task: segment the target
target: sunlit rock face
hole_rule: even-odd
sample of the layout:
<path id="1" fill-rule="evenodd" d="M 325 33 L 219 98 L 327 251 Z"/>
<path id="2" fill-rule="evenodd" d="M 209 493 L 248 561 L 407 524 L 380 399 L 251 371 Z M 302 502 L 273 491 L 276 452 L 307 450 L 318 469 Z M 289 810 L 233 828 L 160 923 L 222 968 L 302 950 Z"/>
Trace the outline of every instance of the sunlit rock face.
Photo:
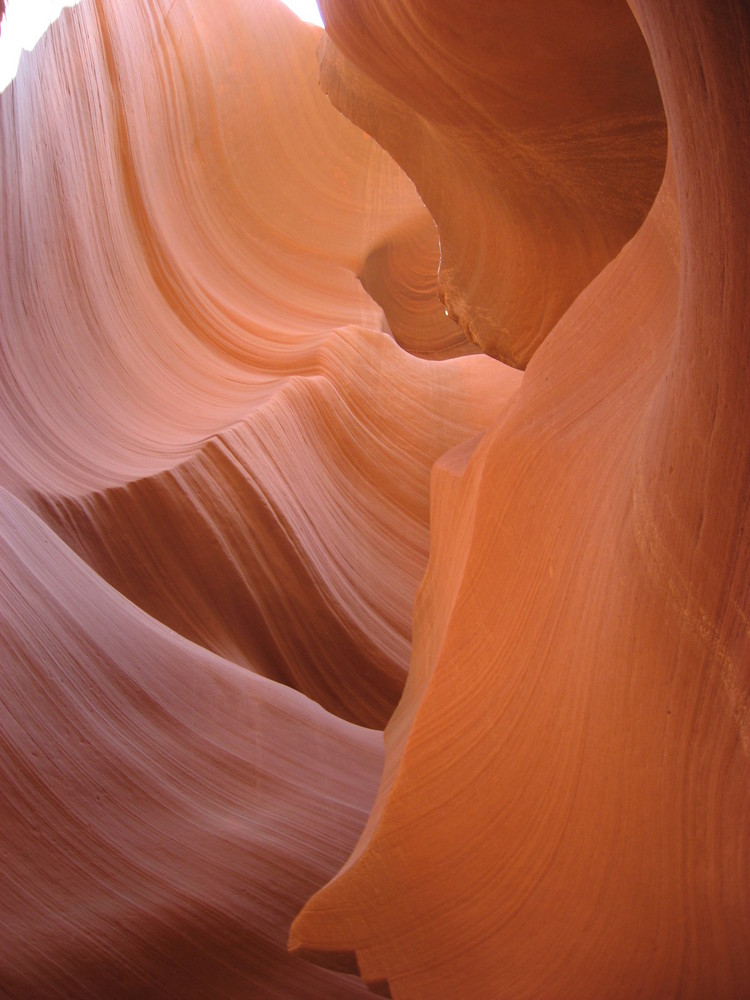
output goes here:
<path id="1" fill-rule="evenodd" d="M 659 195 L 636 235 L 578 297 L 536 352 L 506 413 L 475 447 L 461 446 L 434 465 L 430 564 L 415 606 L 413 655 L 405 694 L 386 731 L 385 775 L 365 833 L 341 874 L 306 905 L 291 931 L 291 947 L 335 968 L 355 968 L 380 991 L 398 998 L 746 997 L 750 988 L 750 552 L 747 529 L 750 488 L 750 342 L 747 338 L 750 198 L 746 181 L 750 87 L 750 16 L 747 5 L 634 1 L 653 58 L 670 130 L 671 156 Z M 324 57 L 331 89 L 356 119 L 376 120 L 377 103 L 423 115 L 422 101 L 440 100 L 446 122 L 460 124 L 463 104 L 434 81 L 432 15 L 415 4 L 352 6 L 332 0 L 325 5 L 331 35 L 345 52 Z M 408 23 L 427 54 L 401 98 L 384 95 L 346 55 L 372 69 L 393 34 L 401 45 Z M 556 76 L 544 84 L 564 104 L 567 78 Z M 472 275 L 459 277 L 458 295 L 482 293 Z M 406 132 L 401 138 L 407 167 L 413 154 Z M 385 143 L 400 153 L 387 119 Z M 487 37 L 479 30 L 475 43 L 482 54 Z M 477 128 L 472 142 L 493 141 Z"/>
<path id="2" fill-rule="evenodd" d="M 85 0 L 56 23 L 0 99 L 0 345 L 0 642 L 0 832 L 0 994 L 15 998 L 346 998 L 375 991 L 401 999 L 745 997 L 750 979 L 750 626 L 748 387 L 747 107 L 750 96 L 750 16 L 738 0 L 713 13 L 699 0 L 623 3 L 434 3 L 327 0 L 327 37 L 270 0 Z"/>
<path id="3" fill-rule="evenodd" d="M 443 452 L 491 427 L 518 385 L 518 377 L 483 355 L 430 364 L 436 299 L 438 234 L 412 184 L 381 148 L 333 109 L 319 88 L 316 50 L 321 34 L 275 3 L 159 4 L 86 1 L 64 14 L 21 67 L 19 79 L 0 97 L 2 240 L 6 264 L 0 276 L 2 584 L 0 994 L 15 997 L 346 997 L 367 992 L 360 981 L 315 967 L 287 953 L 288 927 L 307 898 L 345 863 L 373 803 L 383 759 L 381 729 L 399 699 L 409 662 L 413 600 L 428 558 L 430 467 Z M 388 329 L 389 278 L 381 282 L 382 308 L 361 287 L 368 260 L 400 231 L 427 233 L 412 261 L 416 321 L 409 327 L 421 359 L 401 351 Z M 449 353 L 460 356 L 464 339 L 451 324 Z M 401 270 L 400 295 L 409 309 L 408 274 Z M 445 336 L 435 334 L 435 353 L 444 356 Z"/>

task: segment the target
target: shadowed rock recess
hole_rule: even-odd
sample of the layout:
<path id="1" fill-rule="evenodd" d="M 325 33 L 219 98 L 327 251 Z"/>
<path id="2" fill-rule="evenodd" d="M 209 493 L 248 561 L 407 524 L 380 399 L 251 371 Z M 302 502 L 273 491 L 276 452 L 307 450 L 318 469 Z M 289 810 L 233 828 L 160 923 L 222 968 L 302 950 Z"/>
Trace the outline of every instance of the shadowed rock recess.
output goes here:
<path id="1" fill-rule="evenodd" d="M 0 99 L 0 840 L 0 996 L 20 1000 L 324 1000 L 381 994 L 401 1000 L 745 1000 L 750 997 L 750 245 L 750 9 L 744 0 L 322 0 L 326 31 L 300 22 L 275 0 L 83 0 L 54 23 Z"/>

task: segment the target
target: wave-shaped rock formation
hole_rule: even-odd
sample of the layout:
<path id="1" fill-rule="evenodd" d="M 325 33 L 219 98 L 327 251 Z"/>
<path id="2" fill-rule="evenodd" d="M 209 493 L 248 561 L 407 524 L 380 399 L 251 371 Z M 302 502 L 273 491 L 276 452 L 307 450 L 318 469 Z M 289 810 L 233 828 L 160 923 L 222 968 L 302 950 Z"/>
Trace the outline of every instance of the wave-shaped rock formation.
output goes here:
<path id="1" fill-rule="evenodd" d="M 484 351 L 523 368 L 538 346 L 578 293 L 635 233 L 656 192 L 663 168 L 665 134 L 663 112 L 648 50 L 626 3 L 562 2 L 512 0 L 474 4 L 470 13 L 455 0 L 427 4 L 373 0 L 366 3 L 322 3 L 329 37 L 322 56 L 321 82 L 335 105 L 380 141 L 411 175 L 438 225 L 441 243 L 439 291 L 447 310 Z"/>
<path id="2" fill-rule="evenodd" d="M 750 997 L 750 541 L 750 385 L 748 375 L 750 14 L 742 0 L 532 1 L 325 0 L 326 34 L 269 0 L 84 0 L 54 24 L 0 100 L 0 347 L 0 650 L 0 995 L 16 998 L 346 998 L 378 992 L 401 999 Z"/>

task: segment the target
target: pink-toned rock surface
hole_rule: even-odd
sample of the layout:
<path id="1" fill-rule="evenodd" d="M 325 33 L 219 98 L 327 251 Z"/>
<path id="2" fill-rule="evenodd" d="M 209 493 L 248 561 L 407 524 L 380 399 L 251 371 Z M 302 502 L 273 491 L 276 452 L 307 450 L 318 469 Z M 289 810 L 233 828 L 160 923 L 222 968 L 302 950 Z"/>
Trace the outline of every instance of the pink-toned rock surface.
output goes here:
<path id="1" fill-rule="evenodd" d="M 146 5 L 88 3 L 65 13 L 3 101 L 5 246 L 12 267 L 4 275 L 0 307 L 5 364 L 0 406 L 6 431 L 2 482 L 29 500 L 108 581 L 165 623 L 237 662 L 299 687 L 356 721 L 384 724 L 398 699 L 408 662 L 413 597 L 427 561 L 430 466 L 444 450 L 488 427 L 518 380 L 483 357 L 430 368 L 397 350 L 383 328 L 382 312 L 363 291 L 356 274 L 394 227 L 428 222 L 434 246 L 438 236 L 411 184 L 384 152 L 332 109 L 317 85 L 316 47 L 320 33 L 274 3 L 226 5 L 219 20 L 205 4 L 171 6 L 165 19 Z"/>
<path id="2" fill-rule="evenodd" d="M 400 696 L 408 664 L 414 595 L 428 559 L 429 483 L 434 459 L 495 423 L 520 378 L 484 356 L 431 365 L 400 350 L 359 277 L 370 254 L 404 227 L 429 233 L 412 265 L 436 296 L 437 233 L 411 183 L 381 148 L 333 109 L 317 86 L 319 34 L 273 2 L 169 5 L 86 0 L 61 18 L 22 64 L 19 78 L 0 99 L 2 236 L 6 265 L 0 276 L 2 557 L 2 762 L 0 766 L 0 994 L 16 997 L 358 996 L 362 983 L 309 965 L 286 951 L 289 926 L 306 899 L 342 865 L 361 832 L 382 767 L 382 736 L 349 723 L 383 727 Z M 432 316 L 426 308 L 409 329 L 428 356 Z M 461 335 L 453 328 L 451 354 L 460 354 Z"/>
<path id="3" fill-rule="evenodd" d="M 467 358 L 458 364 L 432 365 L 405 355 L 382 333 L 349 330 L 332 337 L 320 353 L 320 374 L 290 383 L 267 404 L 208 443 L 197 456 L 164 473 L 85 497 L 40 499 L 36 505 L 61 536 L 112 584 L 168 626 L 235 662 L 302 690 L 333 712 L 358 723 L 384 727 L 402 691 L 409 659 L 413 600 L 428 557 L 429 480 L 432 463 L 458 441 L 477 434 L 500 409 L 516 379 L 513 372 L 498 380 L 487 358 Z"/>
<path id="4" fill-rule="evenodd" d="M 320 33 L 269 0 L 225 5 L 220 18 L 205 4 L 87 3 L 66 12 L 31 57 L 24 57 L 20 78 L 2 101 L 3 246 L 12 267 L 3 271 L 0 299 L 5 359 L 1 407 L 7 429 L 4 462 L 12 481 L 73 493 L 120 484 L 161 470 L 195 453 L 207 438 L 243 418 L 295 375 L 315 373 L 319 347 L 332 330 L 351 323 L 379 327 L 382 313 L 363 292 L 355 276 L 360 262 L 390 227 L 425 211 L 409 182 L 378 146 L 332 110 L 318 88 L 315 51 Z"/>
<path id="5" fill-rule="evenodd" d="M 625 2 L 491 3 L 326 0 L 327 39 L 272 1 L 85 0 L 56 23 L 0 100 L 0 425 L 0 994 L 15 998 L 361 997 L 370 987 L 400 999 L 747 997 L 750 980 L 750 556 L 745 529 L 750 481 L 747 316 L 747 184 L 750 19 L 743 3 L 634 2 L 646 41 Z M 527 369 L 522 375 L 468 344 L 445 308 L 486 351 Z"/>
<path id="6" fill-rule="evenodd" d="M 0 993 L 7 997 L 350 997 L 367 993 L 357 983 L 289 958 L 284 948 L 288 923 L 306 896 L 341 863 L 369 808 L 382 761 L 379 734 L 334 719 L 302 696 L 230 664 L 170 631 L 109 587 L 18 500 L 3 491 L 0 498 L 3 659 L 2 726 L 2 868 L 0 872 Z"/>

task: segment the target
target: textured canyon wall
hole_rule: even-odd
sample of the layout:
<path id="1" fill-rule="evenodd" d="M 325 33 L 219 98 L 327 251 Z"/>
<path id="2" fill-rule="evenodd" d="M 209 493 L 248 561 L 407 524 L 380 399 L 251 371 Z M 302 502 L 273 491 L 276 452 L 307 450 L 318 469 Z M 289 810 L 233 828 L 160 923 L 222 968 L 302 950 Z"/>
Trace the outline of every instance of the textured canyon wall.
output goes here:
<path id="1" fill-rule="evenodd" d="M 744 529 L 749 491 L 746 188 L 750 20 L 741 2 L 633 4 L 643 32 L 624 2 L 488 3 L 326 0 L 326 36 L 271 1 L 85 0 L 54 24 L 0 100 L 0 350 L 0 656 L 0 993 L 15 998 L 357 997 L 371 988 L 402 1000 L 447 997 L 745 997 L 750 977 L 749 554 Z"/>
<path id="2" fill-rule="evenodd" d="M 414 180 L 440 231 L 439 293 L 449 313 L 484 351 L 522 368 L 578 293 L 634 234 L 652 202 L 663 171 L 665 135 L 663 113 L 647 47 L 625 2 L 505 2 L 473 4 L 470 12 L 457 1 L 428 4 L 372 2 L 348 4 L 322 3 L 328 36 L 322 57 L 321 83 L 335 105 L 383 144 Z"/>
<path id="3" fill-rule="evenodd" d="M 0 994 L 16 997 L 344 997 L 365 993 L 362 983 L 309 965 L 286 952 L 288 928 L 304 901 L 342 865 L 364 826 L 382 768 L 382 735 L 360 725 L 383 726 L 400 696 L 408 666 L 413 598 L 427 561 L 430 469 L 437 456 L 494 423 L 519 379 L 483 356 L 430 363 L 432 332 L 438 354 L 461 354 L 461 331 L 440 334 L 435 227 L 410 182 L 379 147 L 332 108 L 317 85 L 319 32 L 272 2 L 163 5 L 91 1 L 63 13 L 0 99 L 3 270 L 0 274 L 2 574 Z M 382 308 L 365 293 L 358 278 L 370 256 L 404 231 L 421 231 L 423 253 L 399 272 L 399 298 L 417 317 L 409 328 L 422 360 L 398 348 L 385 317 L 391 283 L 384 271 Z"/>
<path id="4" fill-rule="evenodd" d="M 365 979 L 396 997 L 747 997 L 750 990 L 750 731 L 747 712 L 750 677 L 750 555 L 746 530 L 750 481 L 748 350 L 748 189 L 743 177 L 748 150 L 747 108 L 750 95 L 750 18 L 745 4 L 658 3 L 634 3 L 654 60 L 671 135 L 671 158 L 660 193 L 645 223 L 616 259 L 586 288 L 537 350 L 505 415 L 474 449 L 460 448 L 437 463 L 433 474 L 431 563 L 416 602 L 413 658 L 404 697 L 387 729 L 385 776 L 366 832 L 343 872 L 307 905 L 291 930 L 292 946 L 338 967 L 358 967 Z M 340 48 L 323 63 L 336 98 L 373 120 L 384 82 L 370 36 L 354 33 L 352 7 L 332 0 L 325 5 L 329 34 Z M 399 3 L 400 20 L 431 39 L 434 9 Z M 369 32 L 393 30 L 385 4 L 367 6 Z M 417 109 L 416 92 L 428 79 L 430 49 L 407 99 Z"/>

